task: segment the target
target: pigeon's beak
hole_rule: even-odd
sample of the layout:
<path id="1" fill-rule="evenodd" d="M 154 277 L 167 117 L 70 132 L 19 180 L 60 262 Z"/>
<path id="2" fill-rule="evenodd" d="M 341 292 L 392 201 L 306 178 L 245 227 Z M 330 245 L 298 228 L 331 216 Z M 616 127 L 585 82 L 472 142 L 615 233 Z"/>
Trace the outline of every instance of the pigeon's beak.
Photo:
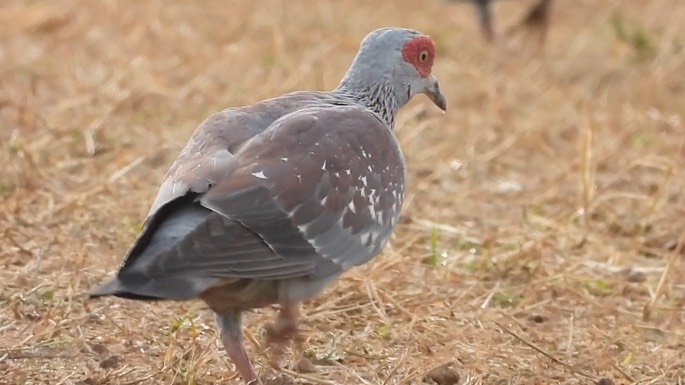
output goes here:
<path id="1" fill-rule="evenodd" d="M 446 99 L 440 90 L 437 78 L 433 75 L 431 75 L 426 78 L 426 85 L 423 92 L 427 95 L 434 104 L 443 111 L 446 111 L 447 105 Z"/>

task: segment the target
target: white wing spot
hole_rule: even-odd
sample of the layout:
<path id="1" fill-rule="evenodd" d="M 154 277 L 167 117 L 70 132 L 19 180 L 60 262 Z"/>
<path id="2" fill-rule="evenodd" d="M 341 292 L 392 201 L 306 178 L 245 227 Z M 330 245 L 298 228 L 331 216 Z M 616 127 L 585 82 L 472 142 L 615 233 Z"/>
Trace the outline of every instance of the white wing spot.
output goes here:
<path id="1" fill-rule="evenodd" d="M 300 229 L 301 233 L 306 234 L 308 230 L 311 226 L 312 222 L 309 222 L 299 226 L 297 227 Z"/>
<path id="2" fill-rule="evenodd" d="M 364 186 L 365 186 L 369 185 L 367 183 L 367 178 L 366 176 L 362 176 L 361 179 L 362 182 Z"/>
<path id="3" fill-rule="evenodd" d="M 282 161 L 287 162 L 288 161 L 288 157 L 284 157 L 280 158 Z"/>
<path id="4" fill-rule="evenodd" d="M 369 212 L 372 220 L 376 221 L 377 219 L 376 211 L 372 209 L 370 209 Z"/>
<path id="5" fill-rule="evenodd" d="M 353 201 L 350 201 L 348 205 L 348 207 L 351 211 L 352 213 L 356 213 L 356 208 Z"/>
<path id="6" fill-rule="evenodd" d="M 371 237 L 371 232 L 362 232 L 360 235 L 361 244 L 365 246 L 370 239 Z"/>
<path id="7" fill-rule="evenodd" d="M 252 173 L 250 174 L 259 179 L 267 179 L 263 171 L 259 171 L 259 172 Z"/>
<path id="8" fill-rule="evenodd" d="M 287 213 L 288 218 L 293 218 L 294 214 L 297 210 L 302 204 L 299 204 L 290 211 L 288 212 Z"/>
<path id="9" fill-rule="evenodd" d="M 348 175 L 351 175 L 351 170 L 349 169 L 344 172 Z"/>
<path id="10" fill-rule="evenodd" d="M 366 196 L 369 203 L 369 205 L 374 206 L 378 204 L 378 201 L 379 197 L 376 193 L 377 190 L 373 189 L 370 189 L 369 194 Z"/>
<path id="11" fill-rule="evenodd" d="M 325 159 L 321 167 L 321 169 L 325 171 L 326 170 L 327 162 Z"/>

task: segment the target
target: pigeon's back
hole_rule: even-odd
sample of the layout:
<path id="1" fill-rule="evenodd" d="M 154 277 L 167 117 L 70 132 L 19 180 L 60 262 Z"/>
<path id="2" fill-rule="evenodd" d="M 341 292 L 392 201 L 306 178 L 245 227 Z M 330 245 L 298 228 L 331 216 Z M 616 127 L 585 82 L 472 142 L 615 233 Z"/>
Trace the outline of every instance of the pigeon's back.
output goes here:
<path id="1" fill-rule="evenodd" d="M 391 233 L 400 205 L 388 203 L 401 194 L 404 184 L 404 159 L 390 130 L 368 109 L 342 97 L 323 92 L 297 92 L 249 106 L 225 110 L 207 119 L 199 126 L 166 175 L 140 235 L 129 252 L 116 277 L 93 291 L 92 296 L 111 295 L 134 299 L 165 299 L 180 300 L 198 297 L 210 289 L 220 287 L 223 305 L 245 308 L 262 306 L 289 297 L 300 301 L 314 294 L 341 272 L 376 255 Z M 251 165 L 267 166 L 276 171 L 248 172 Z M 396 190 L 387 190 L 389 174 L 396 175 Z M 291 179 L 296 176 L 299 180 L 294 185 Z"/>

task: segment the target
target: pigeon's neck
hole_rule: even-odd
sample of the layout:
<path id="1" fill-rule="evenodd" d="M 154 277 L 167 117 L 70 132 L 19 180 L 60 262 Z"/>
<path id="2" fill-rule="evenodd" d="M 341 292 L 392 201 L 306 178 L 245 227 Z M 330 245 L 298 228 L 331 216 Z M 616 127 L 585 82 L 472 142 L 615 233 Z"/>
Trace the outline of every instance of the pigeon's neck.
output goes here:
<path id="1" fill-rule="evenodd" d="M 381 83 L 379 84 L 361 84 L 343 80 L 337 88 L 332 93 L 347 98 L 372 110 L 392 129 L 394 130 L 395 118 L 399 110 L 407 101 L 402 98 L 390 85 Z"/>

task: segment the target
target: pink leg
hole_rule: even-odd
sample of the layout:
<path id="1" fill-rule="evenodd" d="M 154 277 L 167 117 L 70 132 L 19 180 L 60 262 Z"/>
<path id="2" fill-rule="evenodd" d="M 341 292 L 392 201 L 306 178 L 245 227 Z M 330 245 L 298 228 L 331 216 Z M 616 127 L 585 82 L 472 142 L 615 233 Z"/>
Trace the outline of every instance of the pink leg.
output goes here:
<path id="1" fill-rule="evenodd" d="M 299 304 L 294 304 L 282 304 L 277 320 L 274 324 L 267 326 L 267 342 L 272 343 L 282 343 L 294 338 L 297 334 L 298 330 Z"/>
<path id="2" fill-rule="evenodd" d="M 219 326 L 221 339 L 225 349 L 235 365 L 237 370 L 248 385 L 254 385 L 260 383 L 247 355 L 244 347 L 243 338 L 241 327 L 241 317 L 240 312 L 235 312 L 215 315 Z"/>
<path id="3" fill-rule="evenodd" d="M 294 352 L 296 355 L 296 368 L 301 367 L 305 359 L 309 366 L 312 366 L 311 362 L 304 356 L 303 341 L 298 335 L 299 331 L 298 325 L 299 323 L 299 303 L 287 303 L 282 305 L 276 322 L 266 328 L 267 336 L 266 334 L 267 343 L 271 345 L 273 354 L 271 358 L 271 364 L 275 369 L 279 370 L 278 360 L 282 356 L 286 342 L 292 340 L 294 344 Z"/>

